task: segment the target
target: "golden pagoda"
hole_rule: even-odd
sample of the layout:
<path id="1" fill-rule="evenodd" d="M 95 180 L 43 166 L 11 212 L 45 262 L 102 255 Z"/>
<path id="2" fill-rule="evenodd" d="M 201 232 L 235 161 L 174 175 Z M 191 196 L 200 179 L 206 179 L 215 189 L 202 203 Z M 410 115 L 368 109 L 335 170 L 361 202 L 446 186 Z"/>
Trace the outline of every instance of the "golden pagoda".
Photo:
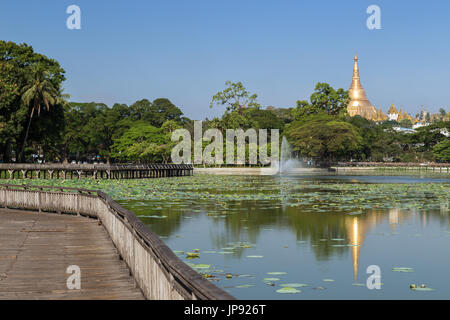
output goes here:
<path id="1" fill-rule="evenodd" d="M 403 119 L 407 119 L 411 121 L 413 124 L 414 120 L 410 115 L 406 113 L 406 110 L 403 114 Z"/>
<path id="2" fill-rule="evenodd" d="M 398 114 L 398 112 L 396 108 L 395 107 L 394 102 L 389 109 L 387 113 L 388 115 L 391 114 Z"/>
<path id="3" fill-rule="evenodd" d="M 397 121 L 399 122 L 404 119 L 403 117 L 403 113 L 401 108 L 400 107 L 400 112 L 399 110 Z"/>
<path id="4" fill-rule="evenodd" d="M 379 122 L 380 122 L 384 121 L 388 119 L 387 115 L 382 111 L 382 109 L 381 107 L 378 111 L 377 109 L 377 114 L 376 119 L 373 120 Z"/>
<path id="5" fill-rule="evenodd" d="M 374 106 L 370 103 L 366 96 L 365 91 L 362 86 L 360 82 L 359 70 L 358 65 L 358 58 L 355 54 L 354 61 L 354 65 L 352 82 L 349 91 L 349 95 L 351 100 L 347 106 L 347 110 L 350 116 L 359 115 L 368 119 L 376 121 L 378 112 Z"/>

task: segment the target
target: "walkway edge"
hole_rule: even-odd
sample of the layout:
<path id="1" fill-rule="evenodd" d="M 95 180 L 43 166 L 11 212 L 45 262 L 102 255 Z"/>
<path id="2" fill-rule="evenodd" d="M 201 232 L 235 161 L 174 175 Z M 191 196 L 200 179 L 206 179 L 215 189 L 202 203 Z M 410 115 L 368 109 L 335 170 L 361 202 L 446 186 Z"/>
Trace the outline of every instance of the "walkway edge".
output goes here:
<path id="1" fill-rule="evenodd" d="M 111 238 L 119 253 L 128 266 L 135 280 L 147 299 L 160 300 L 234 300 L 235 298 L 207 280 L 177 257 L 169 247 L 155 234 L 146 227 L 134 213 L 124 208 L 114 201 L 106 194 L 100 191 L 72 188 L 40 186 L 7 185 L 3 184 L 0 187 L 0 207 L 22 209 L 81 215 L 99 219 Z"/>

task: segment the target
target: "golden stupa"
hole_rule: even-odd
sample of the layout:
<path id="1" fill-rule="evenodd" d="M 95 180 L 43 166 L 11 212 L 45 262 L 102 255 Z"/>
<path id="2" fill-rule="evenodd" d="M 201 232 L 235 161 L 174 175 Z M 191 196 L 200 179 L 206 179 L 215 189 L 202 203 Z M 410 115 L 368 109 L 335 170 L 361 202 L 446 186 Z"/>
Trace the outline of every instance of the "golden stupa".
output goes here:
<path id="1" fill-rule="evenodd" d="M 390 114 L 394 115 L 397 114 L 398 114 L 398 112 L 394 104 L 394 102 L 389 109 L 387 113 Z"/>
<path id="2" fill-rule="evenodd" d="M 383 119 L 385 115 L 380 115 L 379 111 L 373 106 L 367 98 L 364 90 L 361 84 L 360 80 L 358 64 L 358 58 L 355 54 L 354 61 L 354 65 L 352 82 L 349 91 L 349 95 L 351 100 L 347 106 L 347 110 L 350 116 L 358 115 L 366 118 L 370 120 L 379 121 L 381 116 Z"/>

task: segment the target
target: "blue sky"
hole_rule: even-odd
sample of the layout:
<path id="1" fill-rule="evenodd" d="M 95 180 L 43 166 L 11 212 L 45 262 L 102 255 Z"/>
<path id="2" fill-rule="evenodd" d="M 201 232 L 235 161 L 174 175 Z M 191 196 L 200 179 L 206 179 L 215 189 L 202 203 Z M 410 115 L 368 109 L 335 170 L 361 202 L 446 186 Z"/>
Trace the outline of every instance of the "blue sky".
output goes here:
<path id="1" fill-rule="evenodd" d="M 261 104 L 282 107 L 294 106 L 297 99 L 308 99 L 318 81 L 330 83 L 334 87 L 348 89 L 351 82 L 354 53 L 359 53 L 362 83 L 371 102 L 386 111 L 392 102 L 415 116 L 421 107 L 436 113 L 441 106 L 450 112 L 450 0 L 415 1 L 345 0 L 286 1 L 240 0 L 147 1 L 59 0 L 26 1 L 22 0 L 2 0 L 0 15 L 0 39 L 32 45 L 36 51 L 58 60 L 66 71 L 65 91 L 72 95 L 71 101 L 98 101 L 111 105 L 115 102 L 130 104 L 141 98 L 167 97 L 194 120 L 222 114 L 223 108 L 209 109 L 211 96 L 224 87 L 225 80 L 242 81 L 251 93 L 257 93 Z M 66 8 L 73 3 L 81 7 L 82 18 L 81 30 L 67 30 L 66 25 Z M 373 3 L 381 7 L 381 30 L 368 30 L 366 26 L 367 7 Z"/>

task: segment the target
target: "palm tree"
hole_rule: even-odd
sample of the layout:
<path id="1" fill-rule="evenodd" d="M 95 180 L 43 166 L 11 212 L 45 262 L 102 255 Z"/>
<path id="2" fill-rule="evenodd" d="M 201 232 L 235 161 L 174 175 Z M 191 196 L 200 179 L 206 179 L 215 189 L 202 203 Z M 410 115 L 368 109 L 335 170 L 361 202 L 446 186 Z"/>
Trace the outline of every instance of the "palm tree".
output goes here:
<path id="1" fill-rule="evenodd" d="M 33 115 L 37 112 L 38 116 L 40 115 L 41 107 L 45 106 L 48 112 L 50 110 L 50 106 L 53 106 L 58 103 L 64 103 L 66 95 L 63 95 L 61 91 L 54 87 L 49 78 L 49 72 L 45 70 L 44 65 L 39 64 L 31 67 L 31 71 L 28 75 L 27 84 L 23 87 L 22 96 L 22 100 L 24 104 L 31 107 L 31 110 L 27 128 L 20 155 L 20 160 L 23 161 L 24 150 L 26 144 Z"/>

